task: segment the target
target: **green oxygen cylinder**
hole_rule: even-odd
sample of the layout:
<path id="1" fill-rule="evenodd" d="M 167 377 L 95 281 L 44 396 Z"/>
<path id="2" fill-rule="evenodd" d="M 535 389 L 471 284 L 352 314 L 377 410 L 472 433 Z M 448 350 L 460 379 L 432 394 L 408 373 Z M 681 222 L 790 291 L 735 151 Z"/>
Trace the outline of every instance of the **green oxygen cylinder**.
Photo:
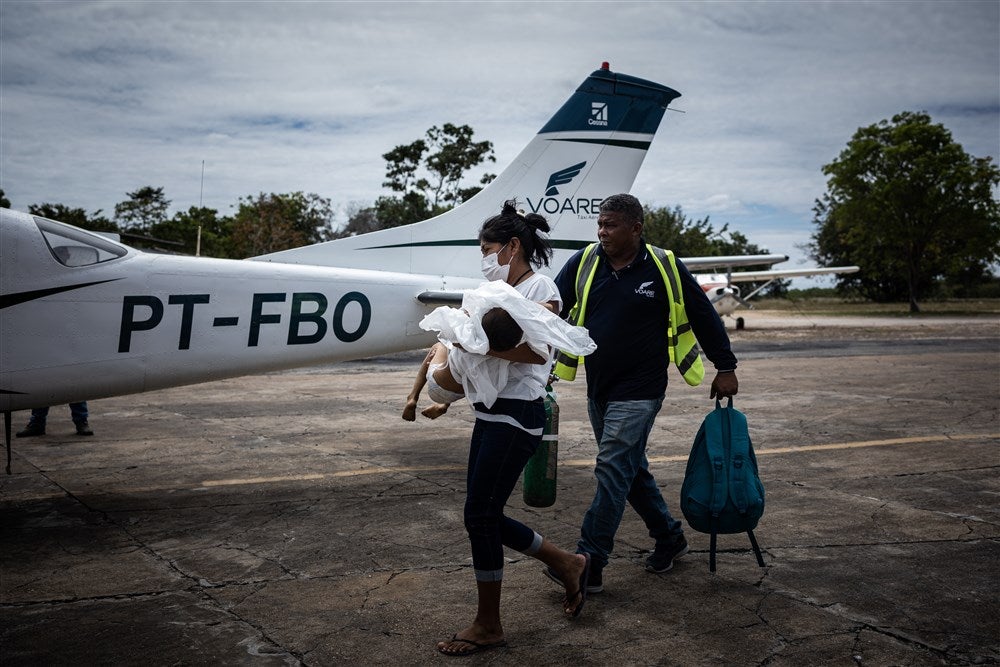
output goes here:
<path id="1" fill-rule="evenodd" d="M 523 499 L 526 504 L 533 507 L 548 507 L 554 504 L 556 499 L 556 489 L 558 445 L 559 408 L 551 383 L 546 388 L 544 403 L 546 417 L 542 440 L 538 448 L 525 466 L 523 478 Z"/>

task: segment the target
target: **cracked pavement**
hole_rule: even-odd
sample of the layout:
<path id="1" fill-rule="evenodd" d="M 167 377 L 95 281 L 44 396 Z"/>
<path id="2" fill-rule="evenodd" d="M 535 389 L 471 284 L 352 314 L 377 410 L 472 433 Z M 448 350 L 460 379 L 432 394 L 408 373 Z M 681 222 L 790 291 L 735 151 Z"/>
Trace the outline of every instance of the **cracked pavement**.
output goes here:
<path id="1" fill-rule="evenodd" d="M 4 665 L 159 664 L 265 665 L 416 664 L 444 663 L 434 644 L 469 624 L 476 608 L 471 558 L 462 522 L 465 459 L 472 420 L 468 406 L 457 405 L 437 421 L 404 422 L 399 416 L 423 352 L 376 359 L 237 379 L 90 402 L 93 438 L 77 438 L 65 406 L 52 408 L 47 436 L 13 441 L 13 474 L 0 479 L 0 649 Z M 735 405 L 747 415 L 767 494 L 766 511 L 756 531 L 767 567 L 758 568 L 745 535 L 720 536 L 717 573 L 708 572 L 708 536 L 687 530 L 691 551 L 663 576 L 644 572 L 642 562 L 652 545 L 636 514 L 627 509 L 604 580 L 606 592 L 590 597 L 579 620 L 563 618 L 560 593 L 532 558 L 507 550 L 503 610 L 508 647 L 467 660 L 500 665 L 895 665 L 998 664 L 1000 650 L 1000 319 L 812 318 L 752 312 L 745 331 L 731 331 L 742 383 Z M 586 418 L 584 382 L 557 384 L 561 413 L 557 504 L 548 508 L 529 508 L 516 488 L 508 512 L 563 547 L 573 548 L 593 490 L 593 438 Z M 690 445 L 702 418 L 713 406 L 706 387 L 688 388 L 674 372 L 650 441 L 651 468 L 674 511 Z M 24 412 L 14 414 L 15 430 L 27 419 Z"/>

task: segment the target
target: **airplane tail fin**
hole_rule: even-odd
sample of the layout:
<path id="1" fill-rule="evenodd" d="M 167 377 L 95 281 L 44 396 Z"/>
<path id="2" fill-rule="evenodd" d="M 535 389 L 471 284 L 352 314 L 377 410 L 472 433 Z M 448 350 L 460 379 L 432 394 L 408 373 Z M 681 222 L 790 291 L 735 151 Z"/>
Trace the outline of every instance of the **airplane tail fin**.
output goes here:
<path id="1" fill-rule="evenodd" d="M 629 191 L 669 103 L 681 94 L 661 84 L 610 71 L 607 63 L 591 74 L 503 172 L 474 197 L 446 213 L 421 222 L 257 257 L 254 260 L 359 268 L 376 268 L 402 272 L 481 278 L 478 232 L 483 221 L 500 212 L 504 201 L 514 199 L 523 210 L 544 214 L 551 228 L 549 236 L 555 251 L 550 272 L 557 271 L 573 251 L 596 239 L 596 221 L 599 203 L 609 195 Z"/>

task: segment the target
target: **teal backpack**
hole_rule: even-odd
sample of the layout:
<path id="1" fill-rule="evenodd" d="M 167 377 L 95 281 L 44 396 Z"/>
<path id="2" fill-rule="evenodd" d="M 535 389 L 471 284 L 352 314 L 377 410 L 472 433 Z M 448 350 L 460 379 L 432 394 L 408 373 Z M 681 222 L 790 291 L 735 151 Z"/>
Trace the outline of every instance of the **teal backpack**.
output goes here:
<path id="1" fill-rule="evenodd" d="M 758 465 L 750 439 L 745 415 L 734 408 L 731 397 L 725 409 L 717 399 L 715 410 L 706 416 L 698 432 L 690 453 L 682 486 L 680 506 L 684 516 L 691 528 L 699 532 L 710 534 L 710 571 L 716 570 L 716 538 L 718 534 L 747 533 L 759 566 L 765 566 L 760 549 L 753 533 L 764 510 L 764 489 L 758 474 Z"/>

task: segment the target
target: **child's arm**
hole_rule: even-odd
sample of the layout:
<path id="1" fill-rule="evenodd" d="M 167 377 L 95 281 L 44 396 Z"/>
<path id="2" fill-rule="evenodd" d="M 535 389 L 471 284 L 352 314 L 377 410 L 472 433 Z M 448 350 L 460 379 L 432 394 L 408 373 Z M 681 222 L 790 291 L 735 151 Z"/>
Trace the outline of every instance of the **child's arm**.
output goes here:
<path id="1" fill-rule="evenodd" d="M 548 357 L 543 357 L 534 352 L 527 343 L 522 343 L 513 349 L 502 352 L 498 352 L 491 350 L 487 351 L 487 356 L 491 356 L 513 362 L 535 364 L 544 364 L 549 362 Z"/>

